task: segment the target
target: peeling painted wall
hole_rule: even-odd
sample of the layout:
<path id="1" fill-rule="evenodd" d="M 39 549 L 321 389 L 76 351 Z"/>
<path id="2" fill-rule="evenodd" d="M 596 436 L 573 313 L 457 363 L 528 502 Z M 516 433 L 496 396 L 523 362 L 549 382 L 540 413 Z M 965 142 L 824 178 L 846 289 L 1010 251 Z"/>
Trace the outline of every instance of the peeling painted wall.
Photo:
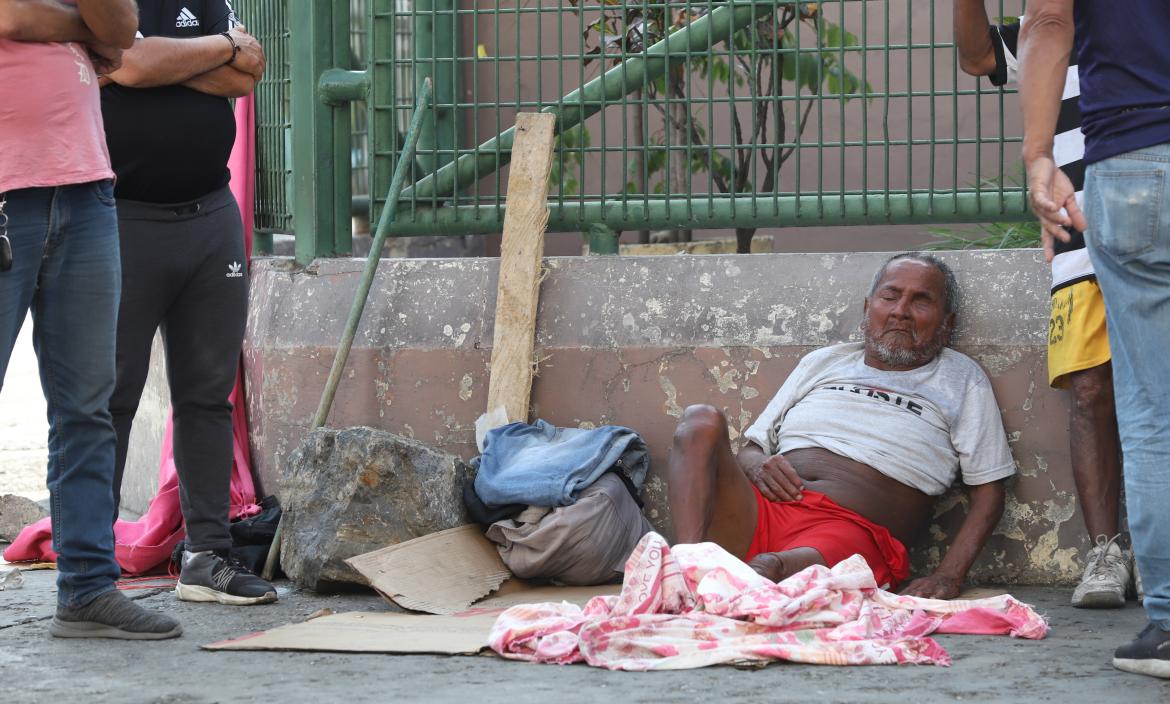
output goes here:
<path id="1" fill-rule="evenodd" d="M 551 258 L 542 288 L 537 339 L 539 372 L 533 388 L 533 414 L 562 426 L 629 425 L 644 434 L 652 451 L 652 467 L 663 468 L 676 420 L 688 404 L 710 402 L 726 410 L 735 443 L 805 352 L 823 345 L 860 338 L 861 301 L 885 253 L 716 256 Z M 991 376 L 1020 473 L 1011 483 L 1007 513 L 972 572 L 976 580 L 1033 583 L 1073 582 L 1078 576 L 1077 557 L 1087 546 L 1068 464 L 1066 398 L 1046 384 L 1047 269 L 1037 251 L 947 253 L 964 291 L 955 346 L 978 360 Z M 474 455 L 474 419 L 485 409 L 498 261 L 489 259 L 383 260 L 331 415 L 330 426 L 368 425 L 402 433 L 469 458 Z M 300 440 L 315 410 L 363 263 L 357 260 L 325 260 L 300 270 L 284 259 L 258 259 L 253 264 L 252 302 L 245 353 L 254 459 L 270 487 L 275 485 L 286 458 Z M 935 523 L 914 554 L 917 568 L 927 569 L 940 558 L 963 517 L 966 497 L 959 488 L 939 498 Z M 670 531 L 665 483 L 654 473 L 646 487 L 648 515 L 658 527 Z"/>

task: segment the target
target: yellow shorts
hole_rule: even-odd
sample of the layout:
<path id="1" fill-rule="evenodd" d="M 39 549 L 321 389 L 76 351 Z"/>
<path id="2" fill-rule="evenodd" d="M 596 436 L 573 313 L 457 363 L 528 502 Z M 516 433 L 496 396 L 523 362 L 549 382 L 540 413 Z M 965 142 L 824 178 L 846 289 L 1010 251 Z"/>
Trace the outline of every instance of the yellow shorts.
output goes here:
<path id="1" fill-rule="evenodd" d="M 1111 356 L 1107 335 L 1105 306 L 1099 285 L 1094 278 L 1062 288 L 1052 295 L 1048 353 L 1049 382 L 1052 387 L 1064 387 L 1066 374 L 1101 365 L 1110 360 Z"/>

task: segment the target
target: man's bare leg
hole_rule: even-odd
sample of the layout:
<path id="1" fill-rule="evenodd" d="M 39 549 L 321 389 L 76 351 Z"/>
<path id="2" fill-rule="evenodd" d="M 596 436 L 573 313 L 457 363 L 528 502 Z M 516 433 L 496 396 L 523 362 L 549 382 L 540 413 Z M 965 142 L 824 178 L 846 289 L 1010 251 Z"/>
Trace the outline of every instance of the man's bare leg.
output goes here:
<path id="1" fill-rule="evenodd" d="M 675 433 L 667 470 L 669 504 L 677 542 L 682 543 L 714 542 L 741 559 L 746 555 L 754 534 L 757 518 L 756 498 L 751 484 L 739 466 L 731 450 L 726 418 L 719 409 L 708 405 L 692 405 L 685 410 Z"/>
<path id="2" fill-rule="evenodd" d="M 1125 554 L 1113 540 L 1119 531 L 1119 503 L 1121 476 L 1121 462 L 1110 363 L 1070 374 L 1068 378 L 1074 401 L 1070 414 L 1070 450 L 1074 479 L 1084 519 L 1090 538 L 1095 544 L 1088 556 L 1084 573 L 1072 596 L 1073 606 L 1089 608 L 1120 608 L 1124 605 L 1132 574 Z"/>
<path id="3" fill-rule="evenodd" d="M 1070 374 L 1066 377 L 1074 400 L 1070 413 L 1070 450 L 1073 475 L 1086 527 L 1091 539 L 1104 535 L 1111 538 L 1119 533 L 1119 508 L 1121 477 L 1121 460 L 1113 390 L 1111 364 L 1107 363 Z"/>
<path id="4" fill-rule="evenodd" d="M 667 471 L 670 509 L 678 543 L 714 542 L 742 560 L 750 547 L 758 518 L 755 492 L 731 451 L 727 421 L 722 412 L 710 405 L 692 405 L 685 410 L 675 433 Z M 780 552 L 759 554 L 749 563 L 759 574 L 778 582 L 812 564 L 826 564 L 816 549 L 800 547 Z"/>
<path id="5" fill-rule="evenodd" d="M 765 577 L 778 582 L 797 573 L 811 565 L 827 565 L 820 552 L 813 548 L 807 547 L 798 547 L 780 552 L 762 553 L 751 560 L 749 564 L 755 571 Z"/>

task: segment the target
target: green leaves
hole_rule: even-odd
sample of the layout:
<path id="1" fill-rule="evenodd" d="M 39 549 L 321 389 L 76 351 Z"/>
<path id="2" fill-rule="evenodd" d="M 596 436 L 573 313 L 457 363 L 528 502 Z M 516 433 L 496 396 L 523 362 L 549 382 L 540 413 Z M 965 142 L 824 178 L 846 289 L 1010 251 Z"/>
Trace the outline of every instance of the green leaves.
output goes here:
<path id="1" fill-rule="evenodd" d="M 824 80 L 825 61 L 819 55 L 809 52 L 800 52 L 793 54 L 786 55 L 784 62 L 783 75 L 784 80 L 798 84 L 799 92 L 820 93 L 820 87 Z"/>
<path id="2" fill-rule="evenodd" d="M 959 232 L 943 228 L 927 228 L 931 233 L 940 237 L 939 240 L 924 245 L 924 249 L 933 250 L 1005 249 L 1012 248 L 1036 248 L 1041 246 L 1040 224 L 1037 220 L 1023 222 L 983 224 L 978 227 L 983 236 L 979 237 L 969 237 Z"/>
<path id="3" fill-rule="evenodd" d="M 583 125 L 578 125 L 560 133 L 554 142 L 554 156 L 549 176 L 550 190 L 558 190 L 563 195 L 579 194 L 581 185 L 577 177 L 581 172 L 585 152 L 591 145 L 591 132 Z"/>
<path id="4" fill-rule="evenodd" d="M 862 82 L 855 74 L 844 69 L 839 65 L 829 66 L 826 82 L 827 93 L 831 95 L 846 95 L 847 100 L 862 91 Z M 868 94 L 871 89 L 866 83 L 864 93 Z"/>
<path id="5" fill-rule="evenodd" d="M 858 37 L 818 14 L 804 22 L 815 29 L 817 41 L 816 47 L 800 47 L 795 33 L 786 29 L 781 38 L 781 52 L 784 80 L 796 84 L 799 91 L 814 94 L 845 96 L 847 101 L 860 95 L 866 96 L 873 90 L 869 84 L 864 82 L 844 64 L 845 58 L 853 54 L 860 54 Z"/>
<path id="6" fill-rule="evenodd" d="M 819 19 L 821 43 L 822 48 L 835 49 L 853 47 L 857 47 L 859 44 L 857 37 L 839 26 L 825 20 L 824 21 L 823 17 Z"/>

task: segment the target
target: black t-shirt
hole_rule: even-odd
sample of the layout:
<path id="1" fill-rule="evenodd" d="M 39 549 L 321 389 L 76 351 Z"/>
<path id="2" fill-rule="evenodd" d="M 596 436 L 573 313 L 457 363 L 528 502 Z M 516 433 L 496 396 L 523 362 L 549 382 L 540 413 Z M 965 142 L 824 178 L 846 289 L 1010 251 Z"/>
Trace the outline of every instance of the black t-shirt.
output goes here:
<path id="1" fill-rule="evenodd" d="M 111 84 L 101 90 L 103 116 L 112 165 L 117 177 L 115 194 L 118 198 L 155 203 L 177 203 L 196 199 L 226 185 L 229 179 L 227 163 L 235 137 L 235 124 L 231 106 L 226 98 L 205 94 L 183 86 L 172 86 L 138 89 Z M 184 38 L 216 34 L 227 30 L 238 23 L 229 0 L 139 0 L 140 35 Z"/>

